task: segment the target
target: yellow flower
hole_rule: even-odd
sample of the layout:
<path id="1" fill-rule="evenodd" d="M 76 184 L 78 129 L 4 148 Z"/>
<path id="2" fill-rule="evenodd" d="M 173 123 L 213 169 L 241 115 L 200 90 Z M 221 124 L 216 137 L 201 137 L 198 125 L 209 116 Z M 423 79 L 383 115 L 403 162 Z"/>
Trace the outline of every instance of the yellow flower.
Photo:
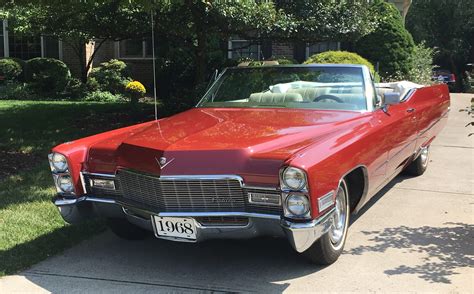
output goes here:
<path id="1" fill-rule="evenodd" d="M 132 81 L 128 83 L 125 88 L 127 92 L 128 92 L 133 95 L 135 95 L 142 96 L 146 94 L 146 90 L 143 84 L 138 81 Z"/>

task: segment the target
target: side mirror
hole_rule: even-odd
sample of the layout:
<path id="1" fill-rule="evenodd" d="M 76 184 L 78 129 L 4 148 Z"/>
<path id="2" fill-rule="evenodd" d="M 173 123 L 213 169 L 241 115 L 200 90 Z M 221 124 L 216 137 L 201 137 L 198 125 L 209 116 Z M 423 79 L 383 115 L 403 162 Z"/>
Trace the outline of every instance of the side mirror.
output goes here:
<path id="1" fill-rule="evenodd" d="M 401 96 L 400 93 L 396 92 L 386 92 L 388 93 L 384 93 L 384 105 L 392 105 L 399 104 L 401 100 Z"/>

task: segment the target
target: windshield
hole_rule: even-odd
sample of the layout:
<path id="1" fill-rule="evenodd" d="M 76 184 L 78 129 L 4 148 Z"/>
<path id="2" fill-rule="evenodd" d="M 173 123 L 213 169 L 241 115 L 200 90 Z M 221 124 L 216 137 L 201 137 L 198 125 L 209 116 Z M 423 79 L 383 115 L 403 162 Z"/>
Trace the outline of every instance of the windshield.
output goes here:
<path id="1" fill-rule="evenodd" d="M 367 110 L 367 103 L 364 89 L 364 79 L 362 68 L 358 67 L 330 66 L 316 66 L 312 67 L 269 67 L 235 68 L 227 69 L 206 94 L 197 107 L 263 107 L 302 108 L 348 110 Z"/>

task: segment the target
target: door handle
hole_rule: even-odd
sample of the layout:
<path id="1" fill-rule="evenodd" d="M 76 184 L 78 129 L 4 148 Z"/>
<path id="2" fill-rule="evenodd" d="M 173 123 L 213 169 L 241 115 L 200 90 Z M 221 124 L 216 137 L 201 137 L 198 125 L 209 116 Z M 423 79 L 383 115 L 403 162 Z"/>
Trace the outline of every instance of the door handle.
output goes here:
<path id="1" fill-rule="evenodd" d="M 409 113 L 411 113 L 415 111 L 417 109 L 413 108 L 408 108 L 406 111 Z"/>

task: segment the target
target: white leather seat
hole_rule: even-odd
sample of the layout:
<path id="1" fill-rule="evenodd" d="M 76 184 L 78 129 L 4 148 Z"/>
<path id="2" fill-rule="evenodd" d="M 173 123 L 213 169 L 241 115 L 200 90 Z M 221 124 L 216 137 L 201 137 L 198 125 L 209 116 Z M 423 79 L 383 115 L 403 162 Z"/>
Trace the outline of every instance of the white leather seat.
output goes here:
<path id="1" fill-rule="evenodd" d="M 289 102 L 302 102 L 304 101 L 302 96 L 298 93 L 274 93 L 268 92 L 266 93 L 252 93 L 249 98 L 249 102 L 264 103 L 269 103 L 273 104 Z"/>

